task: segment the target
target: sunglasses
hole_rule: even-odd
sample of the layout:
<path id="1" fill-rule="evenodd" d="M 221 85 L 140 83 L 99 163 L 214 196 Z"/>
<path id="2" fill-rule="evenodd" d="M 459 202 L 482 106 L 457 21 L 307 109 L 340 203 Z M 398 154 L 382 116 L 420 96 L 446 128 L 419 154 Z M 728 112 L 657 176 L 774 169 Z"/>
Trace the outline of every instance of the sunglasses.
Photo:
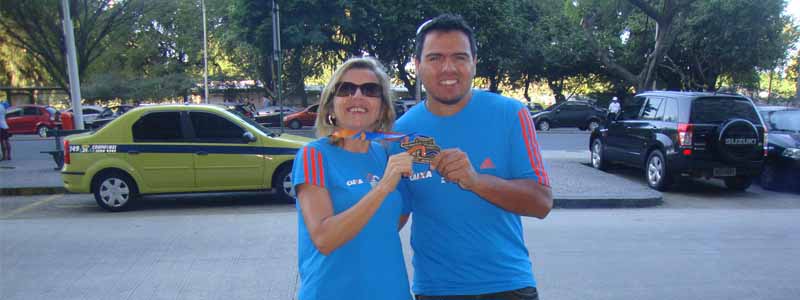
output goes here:
<path id="1" fill-rule="evenodd" d="M 359 85 L 354 83 L 348 82 L 338 82 L 335 87 L 336 91 L 335 95 L 341 97 L 346 97 L 355 95 L 356 91 L 360 90 L 362 95 L 369 97 L 382 97 L 382 87 L 377 83 L 366 83 Z"/>

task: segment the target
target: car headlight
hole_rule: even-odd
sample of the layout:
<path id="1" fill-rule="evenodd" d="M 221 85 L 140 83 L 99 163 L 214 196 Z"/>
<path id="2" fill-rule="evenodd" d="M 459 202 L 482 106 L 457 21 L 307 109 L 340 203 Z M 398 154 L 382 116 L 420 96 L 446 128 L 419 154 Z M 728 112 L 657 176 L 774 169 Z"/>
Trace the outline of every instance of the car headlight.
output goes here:
<path id="1" fill-rule="evenodd" d="M 782 156 L 789 158 L 794 159 L 800 160 L 800 149 L 796 148 L 788 148 L 783 151 Z"/>

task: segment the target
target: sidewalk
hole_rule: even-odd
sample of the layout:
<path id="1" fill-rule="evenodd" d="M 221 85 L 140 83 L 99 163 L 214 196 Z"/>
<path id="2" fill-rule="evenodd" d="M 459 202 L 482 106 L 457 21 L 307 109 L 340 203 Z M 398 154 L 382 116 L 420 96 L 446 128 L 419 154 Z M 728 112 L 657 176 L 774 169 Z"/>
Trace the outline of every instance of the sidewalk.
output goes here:
<path id="1" fill-rule="evenodd" d="M 588 164 L 589 156 L 587 151 L 576 152 L 568 151 L 543 151 L 542 153 L 546 168 L 548 170 L 553 188 L 555 202 L 554 206 L 564 208 L 604 208 L 647 207 L 662 205 L 662 195 L 639 182 L 635 182 L 591 168 Z M 49 156 L 43 154 L 34 159 L 28 159 L 5 161 L 0 161 L 0 196 L 47 194 L 65 193 L 59 171 L 54 170 L 55 164 Z"/>

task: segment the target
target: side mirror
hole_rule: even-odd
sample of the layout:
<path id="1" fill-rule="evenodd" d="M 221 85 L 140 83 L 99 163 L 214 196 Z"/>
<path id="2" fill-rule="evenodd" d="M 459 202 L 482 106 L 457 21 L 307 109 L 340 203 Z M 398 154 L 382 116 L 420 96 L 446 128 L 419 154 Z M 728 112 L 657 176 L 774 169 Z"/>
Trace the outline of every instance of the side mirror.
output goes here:
<path id="1" fill-rule="evenodd" d="M 250 132 L 245 132 L 242 137 L 244 141 L 248 143 L 257 141 L 256 140 L 256 137 Z"/>

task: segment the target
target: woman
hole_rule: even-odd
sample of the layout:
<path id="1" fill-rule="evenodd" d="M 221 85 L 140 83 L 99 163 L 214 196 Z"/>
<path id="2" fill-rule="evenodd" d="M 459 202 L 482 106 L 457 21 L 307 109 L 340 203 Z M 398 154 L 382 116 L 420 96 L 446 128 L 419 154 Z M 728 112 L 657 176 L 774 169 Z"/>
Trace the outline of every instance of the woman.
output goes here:
<path id="1" fill-rule="evenodd" d="M 318 139 L 300 149 L 294 162 L 292 180 L 297 192 L 298 222 L 298 252 L 301 284 L 297 299 L 411 299 L 398 230 L 403 227 L 404 220 L 398 225 L 402 211 L 406 209 L 399 193 L 396 188 L 401 176 L 410 174 L 412 162 L 410 155 L 403 153 L 389 157 L 379 142 L 351 138 L 352 133 L 364 132 L 389 131 L 395 118 L 388 77 L 378 62 L 369 58 L 354 58 L 347 61 L 335 71 L 332 78 L 322 92 L 316 123 Z"/>

